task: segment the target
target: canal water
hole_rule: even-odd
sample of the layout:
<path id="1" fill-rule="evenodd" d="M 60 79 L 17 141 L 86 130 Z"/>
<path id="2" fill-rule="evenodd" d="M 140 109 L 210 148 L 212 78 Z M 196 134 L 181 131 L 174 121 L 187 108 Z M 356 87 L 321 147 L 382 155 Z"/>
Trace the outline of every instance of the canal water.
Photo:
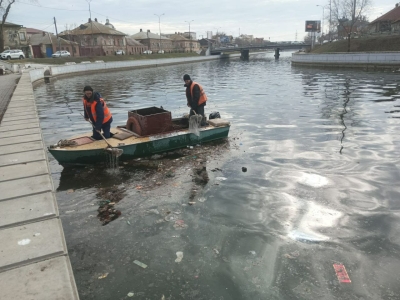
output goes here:
<path id="1" fill-rule="evenodd" d="M 47 145 L 91 129 L 81 116 L 83 86 L 91 85 L 105 98 L 113 114 L 115 125 L 124 124 L 128 110 L 161 105 L 176 117 L 188 112 L 182 77 L 186 73 L 203 85 L 208 97 L 206 112 L 219 111 L 222 117 L 232 122 L 229 137 L 226 141 L 195 146 L 166 156 L 121 163 L 117 170 L 108 170 L 103 165 L 63 168 L 48 154 L 69 253 L 81 299 L 307 299 L 400 299 L 400 195 L 399 191 L 400 123 L 400 90 L 398 73 L 291 67 L 290 53 L 282 53 L 281 59 L 275 60 L 271 52 L 250 57 L 249 62 L 235 59 L 117 72 L 102 71 L 97 74 L 76 76 L 36 87 L 35 92 L 44 138 Z M 97 217 L 99 205 L 106 200 L 118 202 L 114 207 L 122 212 L 120 217 L 104 226 Z M 343 283 L 345 273 L 336 274 L 333 264 L 343 265 L 351 282 Z M 204 164 L 208 173 L 198 173 Z M 134 261 L 146 264 L 145 269 Z"/>

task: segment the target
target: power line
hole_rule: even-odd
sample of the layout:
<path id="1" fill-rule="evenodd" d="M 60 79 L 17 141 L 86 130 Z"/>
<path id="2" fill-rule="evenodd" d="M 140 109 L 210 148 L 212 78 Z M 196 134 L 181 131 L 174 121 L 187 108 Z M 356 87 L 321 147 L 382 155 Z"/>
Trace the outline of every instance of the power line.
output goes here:
<path id="1" fill-rule="evenodd" d="M 19 3 L 33 6 L 41 8 L 52 9 L 57 10 L 72 11 L 76 11 L 85 12 L 88 10 L 75 10 L 59 8 L 49 7 L 38 5 L 33 4 L 29 3 L 19 2 Z M 130 22 L 128 21 L 115 18 L 113 18 L 111 17 L 112 20 L 114 20 L 122 22 L 129 24 L 138 24 L 136 23 Z M 100 13 L 96 12 L 92 10 L 92 12 L 105 17 L 108 18 L 109 15 L 104 15 Z"/>
<path id="2" fill-rule="evenodd" d="M 41 8 L 44 8 L 58 10 L 73 11 L 87 11 L 85 10 L 75 10 L 67 9 L 59 8 L 49 7 L 38 5 L 33 4 L 29 3 L 21 2 L 17 2 L 21 4 L 29 5 Z"/>

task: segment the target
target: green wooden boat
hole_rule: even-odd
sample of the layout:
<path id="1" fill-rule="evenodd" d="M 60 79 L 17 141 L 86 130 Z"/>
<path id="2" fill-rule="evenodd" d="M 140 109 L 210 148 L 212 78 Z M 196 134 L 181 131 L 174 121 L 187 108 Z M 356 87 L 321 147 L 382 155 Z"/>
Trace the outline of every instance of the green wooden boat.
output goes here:
<path id="1" fill-rule="evenodd" d="M 230 127 L 230 122 L 221 119 L 209 120 L 207 126 L 199 128 L 199 136 L 189 132 L 188 125 L 182 125 L 182 118 L 172 119 L 173 123 L 177 125 L 174 130 L 166 132 L 144 136 L 133 135 L 123 138 L 124 134 L 129 133 L 125 126 L 121 126 L 111 129 L 111 132 L 116 135 L 106 140 L 111 146 L 123 150 L 122 155 L 118 158 L 121 160 L 127 160 L 135 158 L 150 156 L 154 154 L 161 153 L 189 146 L 221 139 L 227 138 Z M 104 140 L 94 140 L 91 138 L 92 132 L 73 137 L 70 139 L 48 147 L 49 151 L 52 155 L 61 165 L 76 164 L 89 164 L 106 161 L 106 155 L 109 155 L 106 150 L 108 146 Z M 76 145 L 68 145 L 74 143 Z"/>

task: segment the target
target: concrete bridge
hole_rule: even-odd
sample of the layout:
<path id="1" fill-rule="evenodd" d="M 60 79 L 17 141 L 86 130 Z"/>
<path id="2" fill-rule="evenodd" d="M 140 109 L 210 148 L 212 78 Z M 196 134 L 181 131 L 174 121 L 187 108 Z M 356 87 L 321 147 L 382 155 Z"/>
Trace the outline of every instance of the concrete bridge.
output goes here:
<path id="1" fill-rule="evenodd" d="M 212 55 L 220 55 L 224 53 L 231 52 L 241 52 L 241 57 L 245 59 L 248 59 L 250 50 L 254 50 L 273 49 L 275 50 L 275 57 L 279 59 L 279 51 L 282 50 L 297 50 L 309 48 L 311 47 L 311 44 L 290 44 L 284 43 L 286 44 L 276 44 L 256 45 L 252 45 L 240 47 L 215 47 L 211 48 L 210 53 Z"/>

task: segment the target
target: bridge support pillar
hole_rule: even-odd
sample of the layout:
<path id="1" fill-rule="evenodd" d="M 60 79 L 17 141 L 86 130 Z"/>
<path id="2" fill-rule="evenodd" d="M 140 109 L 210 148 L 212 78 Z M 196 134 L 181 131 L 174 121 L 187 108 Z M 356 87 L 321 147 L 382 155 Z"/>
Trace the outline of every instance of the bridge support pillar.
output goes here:
<path id="1" fill-rule="evenodd" d="M 249 60 L 249 49 L 242 49 L 241 52 L 241 56 L 240 58 L 244 60 Z"/>
<path id="2" fill-rule="evenodd" d="M 275 54 L 274 55 L 275 59 L 279 59 L 280 55 L 279 51 L 280 53 L 280 48 L 275 48 Z"/>

